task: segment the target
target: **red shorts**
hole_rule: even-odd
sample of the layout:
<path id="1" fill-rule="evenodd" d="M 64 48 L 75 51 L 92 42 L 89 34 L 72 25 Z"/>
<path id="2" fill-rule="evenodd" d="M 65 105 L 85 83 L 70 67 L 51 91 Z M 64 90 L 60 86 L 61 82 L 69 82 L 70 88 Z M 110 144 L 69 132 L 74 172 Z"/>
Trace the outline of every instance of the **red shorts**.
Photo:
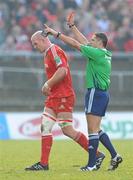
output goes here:
<path id="1" fill-rule="evenodd" d="M 57 114 L 61 112 L 72 112 L 73 110 L 75 100 L 75 96 L 68 96 L 70 97 L 55 98 L 47 98 L 45 102 L 45 107 L 50 108 Z"/>

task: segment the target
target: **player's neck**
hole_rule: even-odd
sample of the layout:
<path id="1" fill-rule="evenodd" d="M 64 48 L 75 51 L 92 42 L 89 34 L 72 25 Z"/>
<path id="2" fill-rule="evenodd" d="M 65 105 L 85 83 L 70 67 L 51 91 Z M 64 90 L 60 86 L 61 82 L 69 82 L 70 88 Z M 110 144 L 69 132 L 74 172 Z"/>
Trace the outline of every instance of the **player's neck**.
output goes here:
<path id="1" fill-rule="evenodd" d="M 43 53 L 44 53 L 44 57 L 45 57 L 48 51 L 54 44 L 50 43 L 48 47 Z"/>

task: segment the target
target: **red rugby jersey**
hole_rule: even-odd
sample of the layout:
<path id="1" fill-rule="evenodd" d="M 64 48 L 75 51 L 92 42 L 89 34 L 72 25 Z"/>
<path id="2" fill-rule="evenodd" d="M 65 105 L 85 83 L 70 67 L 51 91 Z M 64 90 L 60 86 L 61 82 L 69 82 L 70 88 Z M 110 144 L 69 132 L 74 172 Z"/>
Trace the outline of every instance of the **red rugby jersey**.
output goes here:
<path id="1" fill-rule="evenodd" d="M 51 93 L 49 97 L 51 98 L 58 97 L 67 97 L 73 95 L 74 95 L 74 91 L 72 85 L 72 80 L 69 67 L 67 58 L 64 51 L 58 46 L 53 44 L 47 50 L 45 54 L 44 61 L 44 65 L 47 78 L 48 79 L 50 79 L 54 74 L 59 67 L 63 67 L 67 68 L 67 73 L 64 79 L 57 84 L 52 87 L 51 89 Z M 52 46 L 54 46 L 56 51 L 57 55 L 60 59 L 55 59 L 53 55 L 53 53 L 51 49 Z"/>

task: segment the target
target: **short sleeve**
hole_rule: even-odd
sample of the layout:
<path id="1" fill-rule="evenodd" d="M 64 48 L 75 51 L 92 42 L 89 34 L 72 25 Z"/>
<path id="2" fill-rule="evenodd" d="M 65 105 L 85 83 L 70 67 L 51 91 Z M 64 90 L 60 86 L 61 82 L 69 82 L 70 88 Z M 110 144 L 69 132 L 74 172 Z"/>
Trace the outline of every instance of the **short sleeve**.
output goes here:
<path id="1" fill-rule="evenodd" d="M 65 55 L 62 51 L 58 50 L 57 51 L 57 55 L 54 59 L 55 63 L 57 68 L 62 67 L 67 67 L 67 59 Z"/>
<path id="2" fill-rule="evenodd" d="M 94 60 L 98 57 L 102 55 L 104 53 L 100 50 L 102 49 L 95 48 L 90 46 L 85 45 L 81 45 L 80 48 L 81 53 L 85 56 L 85 57 L 90 58 Z"/>

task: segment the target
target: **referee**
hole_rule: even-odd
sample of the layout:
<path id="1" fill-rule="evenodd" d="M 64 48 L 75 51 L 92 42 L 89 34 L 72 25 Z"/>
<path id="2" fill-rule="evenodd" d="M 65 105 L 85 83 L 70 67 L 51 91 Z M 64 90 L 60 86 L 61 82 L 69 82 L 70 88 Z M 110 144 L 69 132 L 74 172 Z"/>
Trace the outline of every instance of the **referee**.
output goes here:
<path id="1" fill-rule="evenodd" d="M 88 128 L 89 144 L 88 150 L 89 156 L 88 160 L 87 165 L 81 168 L 82 171 L 92 171 L 98 169 L 96 165 L 96 151 L 98 147 L 99 141 L 105 146 L 110 153 L 111 157 L 110 164 L 108 170 L 115 170 L 122 161 L 122 157 L 117 153 L 110 140 L 108 135 L 102 131 L 100 127 L 102 118 L 105 114 L 109 101 L 109 93 L 108 91 L 110 83 L 111 67 L 111 61 L 112 53 L 107 50 L 106 48 L 108 40 L 106 34 L 102 33 L 94 33 L 92 37 L 89 42 L 81 32 L 77 28 L 74 23 L 74 13 L 69 14 L 67 19 L 67 23 L 69 27 L 72 31 L 75 36 L 75 39 L 72 38 L 54 30 L 46 25 L 45 25 L 45 31 L 50 34 L 57 38 L 58 38 L 67 44 L 79 50 L 82 55 L 87 59 L 86 74 L 86 87 L 87 89 L 85 97 L 85 111 Z"/>

